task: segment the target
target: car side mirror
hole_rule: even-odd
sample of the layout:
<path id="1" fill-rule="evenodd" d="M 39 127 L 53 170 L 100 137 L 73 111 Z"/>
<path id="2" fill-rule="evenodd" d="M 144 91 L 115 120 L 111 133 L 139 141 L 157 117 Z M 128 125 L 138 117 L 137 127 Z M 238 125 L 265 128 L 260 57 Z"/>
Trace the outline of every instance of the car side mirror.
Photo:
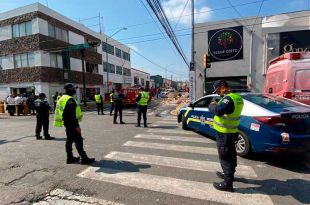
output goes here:
<path id="1" fill-rule="evenodd" d="M 273 93 L 273 89 L 271 88 L 269 88 L 268 92 L 269 94 Z"/>
<path id="2" fill-rule="evenodd" d="M 193 109 L 194 108 L 194 104 L 192 103 L 190 103 L 189 106 Z"/>

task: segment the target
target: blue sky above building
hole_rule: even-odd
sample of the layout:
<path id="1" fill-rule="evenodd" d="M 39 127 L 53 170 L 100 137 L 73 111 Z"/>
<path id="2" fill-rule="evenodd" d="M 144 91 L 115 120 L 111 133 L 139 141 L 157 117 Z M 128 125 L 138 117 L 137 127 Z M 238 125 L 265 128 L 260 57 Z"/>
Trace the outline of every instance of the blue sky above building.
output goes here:
<path id="1" fill-rule="evenodd" d="M 132 67 L 154 74 L 159 74 L 177 80 L 183 80 L 188 78 L 188 68 L 176 51 L 169 39 L 165 35 L 161 26 L 149 8 L 145 0 L 39 0 L 0 0 L 0 12 L 6 11 L 33 3 L 38 2 L 78 22 L 80 20 L 82 24 L 96 31 L 99 31 L 99 17 L 99 12 L 102 17 L 102 26 L 103 30 L 107 35 L 111 35 L 120 28 L 127 27 L 128 29 L 117 33 L 113 38 L 131 47 L 132 51 Z M 282 13 L 305 10 L 309 9 L 310 0 L 209 0 L 195 0 L 195 13 L 196 17 L 195 22 L 204 22 L 252 16 L 264 16 Z M 188 60 L 190 60 L 191 41 L 191 23 L 190 15 L 191 9 L 190 0 L 161 0 L 164 8 L 179 41 L 186 55 Z"/>

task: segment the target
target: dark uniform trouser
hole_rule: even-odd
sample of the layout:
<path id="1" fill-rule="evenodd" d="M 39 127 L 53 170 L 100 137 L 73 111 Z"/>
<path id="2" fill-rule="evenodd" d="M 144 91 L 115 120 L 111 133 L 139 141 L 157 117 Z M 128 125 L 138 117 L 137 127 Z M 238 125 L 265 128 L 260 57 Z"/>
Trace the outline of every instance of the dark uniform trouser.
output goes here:
<path id="1" fill-rule="evenodd" d="M 97 104 L 97 108 L 98 114 L 99 116 L 100 110 L 102 115 L 103 113 L 103 103 L 95 103 Z"/>
<path id="2" fill-rule="evenodd" d="M 83 144 L 83 139 L 81 135 L 76 132 L 75 128 L 66 128 L 66 132 L 67 138 L 65 148 L 66 146 L 67 158 L 71 158 L 73 157 L 72 148 L 72 144 L 75 143 L 75 148 L 76 146 L 77 151 L 81 157 L 83 160 L 83 158 L 87 158 L 86 152 L 84 151 Z"/>
<path id="3" fill-rule="evenodd" d="M 36 118 L 37 118 L 36 129 L 35 134 L 36 132 L 36 136 L 40 136 L 41 131 L 42 129 L 42 125 L 43 127 L 43 132 L 45 137 L 49 136 L 49 116 L 47 115 L 37 115 Z"/>
<path id="4" fill-rule="evenodd" d="M 112 113 L 114 109 L 114 104 L 115 106 L 114 102 L 111 102 L 110 113 L 111 116 L 112 114 Z"/>
<path id="5" fill-rule="evenodd" d="M 119 113 L 120 122 L 122 122 L 122 117 L 123 105 L 119 103 L 115 103 L 114 119 L 114 122 L 116 122 L 118 114 L 119 111 Z"/>
<path id="6" fill-rule="evenodd" d="M 238 133 L 228 134 L 221 133 L 217 132 L 217 138 L 216 138 L 219 157 L 220 163 L 224 173 L 224 181 L 228 186 L 232 186 L 234 178 L 235 169 L 237 165 L 237 155 L 235 147 L 235 143 L 237 139 Z"/>
<path id="7" fill-rule="evenodd" d="M 142 113 L 143 115 L 144 125 L 147 125 L 147 105 L 145 106 L 138 105 L 138 120 L 137 118 L 138 125 L 140 125 L 141 117 Z"/>

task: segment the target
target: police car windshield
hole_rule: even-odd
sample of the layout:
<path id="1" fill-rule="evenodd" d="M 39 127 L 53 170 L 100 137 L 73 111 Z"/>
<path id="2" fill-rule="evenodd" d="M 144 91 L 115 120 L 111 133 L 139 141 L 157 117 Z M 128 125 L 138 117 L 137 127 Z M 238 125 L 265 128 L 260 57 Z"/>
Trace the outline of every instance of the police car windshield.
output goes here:
<path id="1" fill-rule="evenodd" d="M 275 96 L 264 95 L 260 94 L 246 94 L 242 96 L 244 99 L 249 101 L 262 107 L 267 109 L 278 108 L 284 108 L 297 106 L 301 106 L 301 104 L 288 100 L 284 98 L 280 98 Z"/>

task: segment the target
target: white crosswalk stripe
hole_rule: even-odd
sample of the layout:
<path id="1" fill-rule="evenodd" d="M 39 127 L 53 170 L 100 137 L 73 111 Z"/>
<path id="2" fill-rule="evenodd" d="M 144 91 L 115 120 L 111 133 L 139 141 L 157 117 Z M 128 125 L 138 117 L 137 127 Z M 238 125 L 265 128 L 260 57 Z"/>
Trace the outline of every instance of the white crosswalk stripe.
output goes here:
<path id="1" fill-rule="evenodd" d="M 159 143 L 140 142 L 134 141 L 127 141 L 123 146 L 139 147 L 142 148 L 155 149 L 171 151 L 185 152 L 201 154 L 212 155 L 217 155 L 217 153 L 218 153 L 216 148 L 212 148 L 202 147 L 192 146 L 178 145 Z"/>
<path id="2" fill-rule="evenodd" d="M 150 133 L 157 133 L 172 134 L 184 134 L 191 135 L 195 135 L 195 133 L 188 131 L 179 130 L 165 129 L 155 128 L 153 129 L 148 129 L 147 132 Z"/>
<path id="3" fill-rule="evenodd" d="M 150 139 L 161 140 L 172 141 L 189 142 L 206 143 L 213 143 L 215 142 L 211 140 L 206 138 L 190 137 L 171 136 L 163 135 L 145 134 L 139 134 L 135 136 L 134 137 L 134 138 L 145 139 Z"/>
<path id="4" fill-rule="evenodd" d="M 130 153 L 120 152 L 112 152 L 105 156 L 105 158 L 110 159 L 124 161 L 136 162 L 143 163 L 165 166 L 195 170 L 213 172 L 215 172 L 221 169 L 220 164 L 216 162 L 204 161 L 200 160 L 196 160 L 177 158 L 160 156 L 141 154 Z M 249 178 L 253 178 L 257 177 L 256 173 L 254 171 L 251 167 L 243 165 L 238 165 L 236 171 L 236 175 L 245 177 Z"/>
<path id="5" fill-rule="evenodd" d="M 253 205 L 272 205 L 273 203 L 269 196 L 250 189 L 242 190 L 242 189 L 236 193 L 230 193 L 222 192 L 215 190 L 212 184 L 195 181 L 191 181 L 187 180 L 174 178 L 170 177 L 159 176 L 147 174 L 136 172 L 125 172 L 121 170 L 115 170 L 107 169 L 100 167 L 89 167 L 77 176 L 85 178 L 107 182 L 121 185 L 129 187 L 133 187 L 143 189 L 176 195 L 186 197 L 222 203 L 238 205 L 250 204 Z"/>

